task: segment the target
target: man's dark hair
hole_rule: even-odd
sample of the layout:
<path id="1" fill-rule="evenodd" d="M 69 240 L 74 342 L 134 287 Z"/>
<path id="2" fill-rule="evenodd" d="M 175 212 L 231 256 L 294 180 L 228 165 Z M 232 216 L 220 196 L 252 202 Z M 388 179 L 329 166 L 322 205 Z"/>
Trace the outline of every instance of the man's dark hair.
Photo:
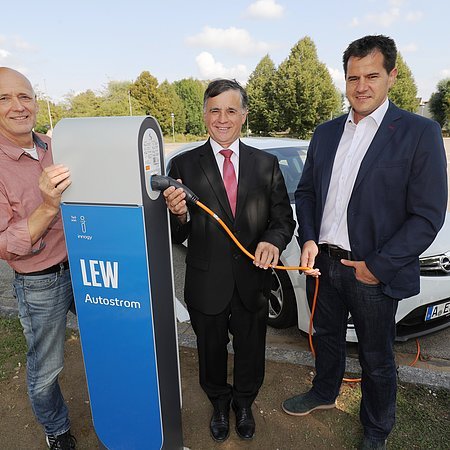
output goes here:
<path id="1" fill-rule="evenodd" d="M 381 52 L 384 58 L 383 65 L 388 74 L 395 68 L 397 53 L 396 44 L 392 38 L 382 35 L 369 35 L 356 40 L 349 44 L 343 55 L 343 64 L 345 76 L 347 73 L 347 66 L 349 58 L 352 57 L 363 58 L 377 50 Z"/>
<path id="2" fill-rule="evenodd" d="M 210 82 L 204 94 L 204 99 L 203 106 L 205 111 L 207 100 L 210 98 L 216 97 L 226 91 L 231 90 L 235 90 L 239 91 L 241 99 L 241 106 L 243 110 L 247 109 L 248 105 L 248 97 L 246 92 L 242 86 L 234 79 L 217 79 Z"/>

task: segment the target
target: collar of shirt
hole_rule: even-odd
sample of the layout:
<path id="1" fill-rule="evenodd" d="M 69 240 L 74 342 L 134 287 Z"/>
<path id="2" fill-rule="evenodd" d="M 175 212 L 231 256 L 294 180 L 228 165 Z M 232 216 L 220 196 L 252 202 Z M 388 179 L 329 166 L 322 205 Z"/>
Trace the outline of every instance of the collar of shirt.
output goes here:
<path id="1" fill-rule="evenodd" d="M 0 149 L 9 157 L 14 160 L 18 160 L 25 152 L 25 150 L 10 141 L 6 138 L 0 134 Z M 48 146 L 38 135 L 33 132 L 33 140 L 37 147 L 41 148 L 42 150 L 46 151 L 48 150 Z"/>
<path id="2" fill-rule="evenodd" d="M 237 181 L 238 180 L 239 172 L 239 147 L 240 139 L 236 139 L 229 147 L 223 147 L 214 140 L 210 138 L 210 142 L 220 173 L 223 179 L 223 168 L 224 156 L 220 154 L 220 151 L 224 149 L 229 149 L 233 151 L 231 158 L 235 171 Z"/>
<path id="3" fill-rule="evenodd" d="M 375 121 L 377 128 L 379 127 L 388 109 L 389 105 L 389 101 L 386 97 L 386 100 L 375 110 L 370 114 L 366 117 L 370 117 Z M 347 117 L 346 125 L 350 122 L 355 125 L 354 118 L 354 113 L 353 108 L 349 111 L 348 118 Z"/>
<path id="4" fill-rule="evenodd" d="M 240 140 L 236 139 L 229 147 L 223 147 L 211 138 L 210 139 L 210 143 L 214 153 L 214 155 L 217 155 L 221 150 L 225 149 L 229 149 L 233 151 L 233 153 L 239 157 L 239 144 Z"/>

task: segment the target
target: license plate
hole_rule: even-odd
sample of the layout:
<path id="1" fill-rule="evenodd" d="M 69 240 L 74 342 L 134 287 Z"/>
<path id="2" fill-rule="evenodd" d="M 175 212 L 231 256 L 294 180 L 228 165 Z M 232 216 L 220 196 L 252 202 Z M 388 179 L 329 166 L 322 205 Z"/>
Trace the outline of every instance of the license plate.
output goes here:
<path id="1" fill-rule="evenodd" d="M 427 321 L 439 318 L 443 316 L 448 315 L 450 314 L 450 301 L 427 307 L 425 318 L 425 321 Z"/>

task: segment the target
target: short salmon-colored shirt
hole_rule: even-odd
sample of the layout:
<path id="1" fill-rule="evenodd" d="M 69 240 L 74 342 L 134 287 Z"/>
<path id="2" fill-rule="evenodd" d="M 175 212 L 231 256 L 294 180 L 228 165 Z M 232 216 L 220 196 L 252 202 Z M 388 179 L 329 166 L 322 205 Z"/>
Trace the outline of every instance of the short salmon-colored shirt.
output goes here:
<path id="1" fill-rule="evenodd" d="M 38 185 L 38 181 L 43 169 L 53 163 L 50 138 L 44 135 L 34 133 L 34 140 L 39 158 L 37 161 L 27 154 L 24 150 L 0 135 L 0 258 L 6 260 L 13 269 L 20 273 L 29 273 L 42 270 L 67 260 L 67 254 L 60 212 L 43 236 L 32 245 L 28 225 L 28 218 L 31 214 L 42 202 L 42 196 Z"/>

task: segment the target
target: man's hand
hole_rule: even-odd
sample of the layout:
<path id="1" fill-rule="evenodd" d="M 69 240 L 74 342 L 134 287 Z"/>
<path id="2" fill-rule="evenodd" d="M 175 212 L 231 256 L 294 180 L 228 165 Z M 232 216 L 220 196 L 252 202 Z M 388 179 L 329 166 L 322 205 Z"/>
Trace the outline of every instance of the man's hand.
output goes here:
<path id="1" fill-rule="evenodd" d="M 44 169 L 39 179 L 38 185 L 42 195 L 43 201 L 31 214 L 28 219 L 28 227 L 32 245 L 44 234 L 59 212 L 62 192 L 71 184 L 70 173 L 67 167 L 60 164 L 48 166 Z"/>
<path id="2" fill-rule="evenodd" d="M 255 254 L 255 259 L 252 263 L 257 267 L 267 269 L 278 264 L 279 254 L 279 249 L 275 246 L 267 242 L 259 242 L 256 249 Z"/>
<path id="3" fill-rule="evenodd" d="M 371 272 L 367 267 L 365 261 L 354 261 L 343 259 L 341 259 L 341 263 L 346 266 L 355 268 L 355 276 L 357 280 L 365 284 L 376 285 L 380 283 L 380 282 Z"/>
<path id="4" fill-rule="evenodd" d="M 176 188 L 173 186 L 171 186 L 162 192 L 165 199 L 167 207 L 171 213 L 177 216 L 181 223 L 185 223 L 187 219 L 187 210 L 188 212 L 186 201 L 185 199 L 186 195 L 182 188 Z M 178 179 L 179 182 L 182 183 L 182 179 Z"/>
<path id="5" fill-rule="evenodd" d="M 315 259 L 319 251 L 317 244 L 312 240 L 310 240 L 305 242 L 302 248 L 301 252 L 300 267 L 308 267 L 311 269 L 303 271 L 304 274 L 310 276 L 317 277 L 321 274 L 318 268 L 314 269 Z"/>
<path id="6" fill-rule="evenodd" d="M 62 192 L 64 192 L 71 183 L 69 169 L 63 165 L 60 164 L 56 165 L 52 165 L 45 168 L 42 173 L 39 180 L 39 187 L 41 191 L 43 199 L 43 204 L 51 210 L 55 210 L 55 216 L 59 210 Z"/>

